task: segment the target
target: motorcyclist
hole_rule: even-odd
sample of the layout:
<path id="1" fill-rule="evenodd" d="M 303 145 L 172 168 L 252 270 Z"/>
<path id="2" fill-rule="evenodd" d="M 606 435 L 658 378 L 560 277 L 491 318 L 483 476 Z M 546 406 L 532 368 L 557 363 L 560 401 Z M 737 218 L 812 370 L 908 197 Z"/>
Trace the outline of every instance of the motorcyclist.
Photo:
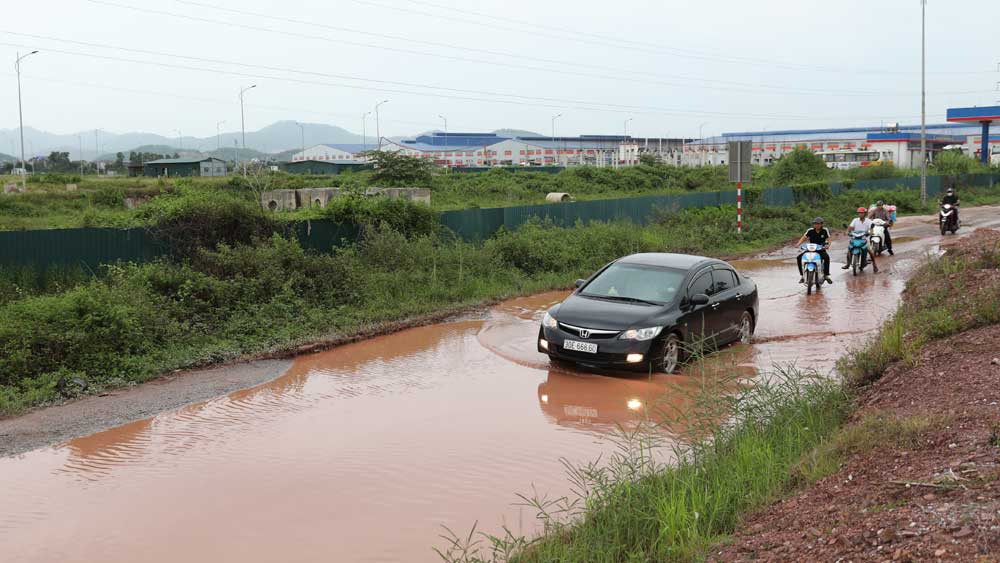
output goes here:
<path id="1" fill-rule="evenodd" d="M 824 227 L 824 220 L 820 217 L 816 217 L 811 228 L 805 232 L 796 245 L 801 246 L 805 241 L 820 246 L 818 252 L 822 259 L 824 274 L 824 280 L 828 283 L 832 284 L 833 282 L 830 276 L 830 258 L 827 250 L 830 245 L 830 231 Z M 800 283 L 805 283 L 803 272 L 802 260 L 805 250 L 798 255 L 797 260 L 798 269 L 800 274 Z"/>
<path id="2" fill-rule="evenodd" d="M 890 255 L 894 255 L 890 232 L 890 228 L 893 224 L 890 213 L 882 200 L 878 200 L 875 208 L 870 211 L 868 215 L 868 219 L 880 219 L 885 221 L 884 232 L 884 244 Z"/>
<path id="3" fill-rule="evenodd" d="M 948 188 L 940 203 L 942 206 L 949 203 L 953 207 L 955 215 L 956 224 L 958 224 L 959 216 L 959 205 L 960 201 L 953 188 Z"/>
<path id="4" fill-rule="evenodd" d="M 858 216 L 849 224 L 847 233 L 849 237 L 853 232 L 864 232 L 870 235 L 873 227 L 873 220 L 868 218 L 869 210 L 864 207 L 857 208 Z M 879 270 L 876 263 L 875 253 L 869 245 L 867 247 L 874 273 L 878 273 Z M 842 269 L 848 269 L 851 267 L 852 255 L 852 250 L 848 244 L 847 255 L 847 260 Z"/>

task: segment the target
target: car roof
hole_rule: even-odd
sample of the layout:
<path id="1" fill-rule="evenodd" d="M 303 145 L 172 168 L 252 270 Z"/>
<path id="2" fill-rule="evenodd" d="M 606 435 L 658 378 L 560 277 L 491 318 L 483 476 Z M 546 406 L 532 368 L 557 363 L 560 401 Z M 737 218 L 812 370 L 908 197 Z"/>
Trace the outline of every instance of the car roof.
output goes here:
<path id="1" fill-rule="evenodd" d="M 667 253 L 640 253 L 627 256 L 618 260 L 618 262 L 636 264 L 665 267 L 687 270 L 693 269 L 699 266 L 713 264 L 726 265 L 724 262 L 707 257 L 683 254 Z"/>

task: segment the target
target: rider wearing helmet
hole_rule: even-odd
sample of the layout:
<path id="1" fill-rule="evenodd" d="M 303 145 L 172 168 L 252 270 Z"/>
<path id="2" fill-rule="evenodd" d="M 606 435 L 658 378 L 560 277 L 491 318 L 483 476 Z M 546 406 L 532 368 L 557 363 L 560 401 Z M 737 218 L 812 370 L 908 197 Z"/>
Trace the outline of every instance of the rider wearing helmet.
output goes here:
<path id="1" fill-rule="evenodd" d="M 882 219 L 886 224 L 884 228 L 884 244 L 890 255 L 894 254 L 889 228 L 894 224 L 891 217 L 882 200 L 878 200 L 875 208 L 870 211 L 868 215 L 870 219 Z"/>
<path id="2" fill-rule="evenodd" d="M 830 276 L 830 258 L 827 252 L 830 244 L 830 231 L 824 227 L 824 220 L 820 217 L 816 217 L 813 221 L 813 226 L 802 235 L 797 244 L 800 246 L 806 241 L 820 246 L 818 252 L 822 259 L 825 281 L 832 284 L 833 282 Z M 803 273 L 802 258 L 805 252 L 798 254 L 797 261 L 798 268 L 800 275 L 800 283 L 805 283 Z"/>
<path id="3" fill-rule="evenodd" d="M 864 232 L 870 235 L 873 225 L 873 220 L 868 218 L 869 209 L 860 206 L 857 210 L 858 216 L 849 224 L 847 233 L 849 237 L 853 232 Z M 874 272 L 878 273 L 878 268 L 876 264 L 875 255 L 874 251 L 868 246 L 868 252 L 870 257 Z M 846 270 L 850 268 L 852 255 L 850 246 L 848 244 L 847 255 L 847 263 L 841 268 Z"/>
<path id="4" fill-rule="evenodd" d="M 959 211 L 959 199 L 955 192 L 953 188 L 948 188 L 945 195 L 941 201 L 941 205 L 950 204 L 954 209 L 956 224 L 957 224 L 959 217 L 958 213 Z"/>

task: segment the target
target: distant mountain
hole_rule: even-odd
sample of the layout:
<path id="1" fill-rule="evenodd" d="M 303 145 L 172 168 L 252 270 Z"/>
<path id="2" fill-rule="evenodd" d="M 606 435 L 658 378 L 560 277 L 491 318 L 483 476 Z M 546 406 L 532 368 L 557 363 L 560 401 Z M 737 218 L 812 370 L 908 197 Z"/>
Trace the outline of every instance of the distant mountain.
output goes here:
<path id="1" fill-rule="evenodd" d="M 96 155 L 113 159 L 115 153 L 142 150 L 172 154 L 176 152 L 198 154 L 211 151 L 222 151 L 231 159 L 235 144 L 242 146 L 242 136 L 240 132 L 225 132 L 216 137 L 171 137 L 151 133 L 135 132 L 116 134 L 104 131 L 88 131 L 70 134 L 56 134 L 25 127 L 24 132 L 26 156 L 46 156 L 53 151 L 70 152 L 70 159 L 77 160 L 82 155 L 84 159 L 93 160 Z M 361 143 L 363 138 L 340 127 L 325 124 L 303 123 L 302 130 L 295 121 L 280 121 L 259 130 L 246 132 L 246 154 L 276 153 L 281 151 L 300 150 L 304 139 L 306 147 L 321 143 Z M 0 129 L 0 138 L 5 137 L 9 140 L 18 139 L 18 129 Z"/>
<path id="2" fill-rule="evenodd" d="M 498 136 L 505 137 L 539 137 L 544 135 L 526 130 L 510 129 L 498 129 L 492 132 Z"/>
<path id="3" fill-rule="evenodd" d="M 8 154 L 0 153 L 0 162 L 11 162 L 17 160 L 17 158 Z"/>

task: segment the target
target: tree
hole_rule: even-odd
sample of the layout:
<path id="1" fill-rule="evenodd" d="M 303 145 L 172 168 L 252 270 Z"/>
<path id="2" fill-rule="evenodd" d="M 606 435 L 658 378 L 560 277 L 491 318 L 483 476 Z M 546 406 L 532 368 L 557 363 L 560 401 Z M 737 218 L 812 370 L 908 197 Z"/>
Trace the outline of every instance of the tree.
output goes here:
<path id="1" fill-rule="evenodd" d="M 60 152 L 52 151 L 46 160 L 45 167 L 48 171 L 55 172 L 70 172 L 75 170 L 74 164 L 70 161 L 68 152 Z"/>
<path id="2" fill-rule="evenodd" d="M 773 166 L 773 177 L 776 185 L 783 186 L 821 180 L 825 178 L 829 172 L 825 162 L 820 156 L 805 148 L 799 147 L 778 159 Z"/>
<path id="3" fill-rule="evenodd" d="M 427 186 L 431 183 L 432 177 L 433 164 L 425 159 L 387 151 L 369 151 L 362 154 L 374 163 L 375 169 L 370 182 L 380 187 L 402 187 Z"/>

